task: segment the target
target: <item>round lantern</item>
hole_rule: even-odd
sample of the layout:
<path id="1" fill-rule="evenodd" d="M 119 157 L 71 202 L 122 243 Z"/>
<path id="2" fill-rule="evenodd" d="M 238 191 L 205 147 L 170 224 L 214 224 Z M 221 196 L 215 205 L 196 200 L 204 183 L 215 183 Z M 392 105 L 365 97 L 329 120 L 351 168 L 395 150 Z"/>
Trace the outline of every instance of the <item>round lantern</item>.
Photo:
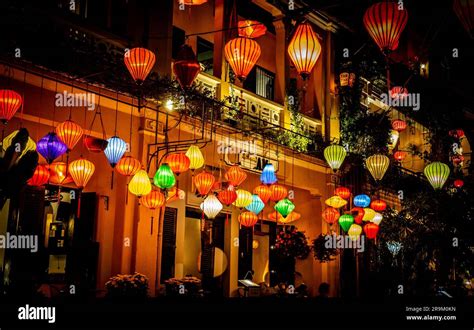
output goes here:
<path id="1" fill-rule="evenodd" d="M 146 78 L 152 69 L 155 63 L 155 56 L 153 52 L 147 49 L 137 47 L 130 50 L 124 54 L 124 61 L 127 68 L 135 82 L 140 85 Z"/>
<path id="2" fill-rule="evenodd" d="M 141 166 L 141 165 L 140 161 L 131 156 L 123 156 L 119 161 L 115 167 L 116 170 L 122 175 L 127 176 L 131 176 L 138 172 L 140 170 Z"/>
<path id="3" fill-rule="evenodd" d="M 193 82 L 199 73 L 201 69 L 200 65 L 192 48 L 188 45 L 183 45 L 179 51 L 176 59 L 173 64 L 173 71 L 181 87 L 184 89 L 188 88 L 192 86 Z"/>
<path id="4" fill-rule="evenodd" d="M 408 13 L 404 8 L 400 9 L 397 3 L 385 1 L 374 4 L 368 8 L 364 14 L 363 23 L 369 34 L 379 47 L 385 54 L 395 50 L 397 47 L 400 36 L 406 25 L 408 18 Z"/>
<path id="5" fill-rule="evenodd" d="M 254 195 L 256 194 L 252 195 L 252 201 L 249 205 L 245 206 L 246 209 L 258 215 L 263 209 L 264 209 L 265 205 L 258 195 Z"/>
<path id="6" fill-rule="evenodd" d="M 140 199 L 140 203 L 144 206 L 152 210 L 154 210 L 161 207 L 165 205 L 166 199 L 163 193 L 157 190 L 152 190 L 151 192 L 146 195 L 142 196 Z"/>
<path id="7" fill-rule="evenodd" d="M 378 154 L 370 156 L 366 160 L 366 165 L 373 178 L 377 181 L 381 180 L 385 174 L 389 166 L 390 162 L 390 160 L 387 156 L 379 154 Z"/>
<path id="8" fill-rule="evenodd" d="M 229 168 L 225 174 L 225 178 L 231 186 L 237 187 L 243 183 L 243 182 L 247 177 L 247 175 L 243 169 L 238 165 L 234 165 Z"/>
<path id="9" fill-rule="evenodd" d="M 169 166 L 171 168 L 172 172 L 179 176 L 182 173 L 188 170 L 190 166 L 190 159 L 183 153 L 177 153 L 173 154 L 169 154 L 166 158 L 166 162 Z"/>
<path id="10" fill-rule="evenodd" d="M 339 219 L 340 215 L 339 211 L 335 209 L 330 207 L 331 208 L 326 208 L 322 213 L 322 217 L 328 224 L 332 224 L 336 222 Z"/>
<path id="11" fill-rule="evenodd" d="M 396 160 L 400 162 L 403 161 L 406 157 L 407 156 L 407 152 L 403 151 L 397 151 L 393 154 L 395 159 Z"/>
<path id="12" fill-rule="evenodd" d="M 349 189 L 345 187 L 339 187 L 335 189 L 335 195 L 336 195 L 346 200 L 350 198 L 351 193 Z"/>
<path id="13" fill-rule="evenodd" d="M 343 162 L 345 158 L 347 153 L 344 147 L 337 145 L 333 145 L 326 147 L 324 150 L 324 156 L 328 164 L 333 171 L 337 171 L 339 169 Z"/>
<path id="14" fill-rule="evenodd" d="M 22 99 L 21 95 L 16 92 L 12 90 L 4 89 L 0 89 L 0 120 L 4 125 L 10 120 L 22 105 Z"/>
<path id="15" fill-rule="evenodd" d="M 127 150 L 127 143 L 123 140 L 117 136 L 113 136 L 107 140 L 108 142 L 107 146 L 104 151 L 104 153 L 110 165 L 111 165 L 113 169 L 119 161 Z"/>
<path id="16" fill-rule="evenodd" d="M 464 181 L 460 179 L 456 179 L 453 184 L 456 188 L 460 188 L 463 187 L 464 183 Z"/>
<path id="17" fill-rule="evenodd" d="M 364 214 L 362 220 L 365 221 L 372 221 L 376 214 L 376 213 L 373 209 L 369 208 L 364 208 Z"/>
<path id="18" fill-rule="evenodd" d="M 253 38 L 257 38 L 262 36 L 266 34 L 267 29 L 265 25 L 257 21 L 249 20 L 242 20 L 238 22 L 238 32 L 240 37 Z"/>
<path id="19" fill-rule="evenodd" d="M 269 200 L 272 194 L 271 189 L 269 186 L 263 184 L 254 188 L 253 193 L 254 194 L 258 195 L 262 201 L 266 204 Z"/>
<path id="20" fill-rule="evenodd" d="M 294 210 L 295 206 L 289 199 L 285 198 L 285 199 L 279 201 L 274 207 L 274 209 L 284 217 L 285 217 Z"/>
<path id="21" fill-rule="evenodd" d="M 249 227 L 253 227 L 258 221 L 258 217 L 255 213 L 251 212 L 244 212 L 239 215 L 239 222 L 242 226 Z"/>
<path id="22" fill-rule="evenodd" d="M 74 182 L 80 189 L 85 187 L 95 171 L 95 165 L 91 162 L 85 159 L 81 158 L 80 159 L 73 161 L 69 164 L 69 172 Z"/>
<path id="23" fill-rule="evenodd" d="M 398 142 L 399 138 L 399 132 L 395 130 L 391 130 L 388 146 L 388 149 L 391 150 L 395 148 Z"/>
<path id="24" fill-rule="evenodd" d="M 275 183 L 270 186 L 270 190 L 271 194 L 270 196 L 270 200 L 276 202 L 283 199 L 288 195 L 288 191 L 287 188 L 281 185 Z"/>
<path id="25" fill-rule="evenodd" d="M 223 206 L 216 196 L 213 194 L 209 194 L 201 204 L 200 207 L 201 209 L 207 217 L 209 219 L 215 219 L 215 218 L 219 213 L 222 210 Z"/>
<path id="26" fill-rule="evenodd" d="M 371 208 L 376 211 L 381 212 L 385 211 L 387 205 L 385 201 L 378 199 L 380 200 L 373 200 L 370 205 Z"/>
<path id="27" fill-rule="evenodd" d="M 375 239 L 377 235 L 379 228 L 379 227 L 377 224 L 373 223 L 367 223 L 364 227 L 364 232 L 367 238 L 370 239 Z"/>
<path id="28" fill-rule="evenodd" d="M 162 189 L 169 189 L 173 187 L 176 183 L 176 179 L 173 172 L 170 167 L 167 163 L 162 163 L 159 168 L 155 174 L 153 181 L 156 186 Z"/>
<path id="29" fill-rule="evenodd" d="M 49 169 L 50 173 L 49 182 L 52 184 L 62 185 L 67 184 L 73 182 L 73 180 L 70 174 L 67 170 L 67 164 L 63 162 L 53 162 L 53 163 L 49 165 Z"/>
<path id="30" fill-rule="evenodd" d="M 29 134 L 27 130 L 23 128 L 23 129 L 14 131 L 3 139 L 3 141 L 0 145 L 0 153 L 2 148 L 5 151 L 12 145 L 13 141 L 17 136 L 18 134 L 23 135 L 28 135 L 27 143 L 26 144 L 19 157 L 20 158 L 24 156 L 28 151 L 33 151 L 37 149 L 37 146 L 33 139 L 29 136 Z"/>
<path id="31" fill-rule="evenodd" d="M 50 164 L 57 158 L 62 155 L 67 151 L 67 147 L 58 137 L 55 132 L 50 132 L 45 136 L 38 141 L 37 146 L 37 150 L 46 160 Z"/>
<path id="32" fill-rule="evenodd" d="M 275 174 L 275 170 L 273 164 L 269 163 L 267 164 L 266 164 L 262 172 L 260 177 L 260 181 L 264 184 L 270 185 L 273 184 L 277 182 L 277 178 Z"/>
<path id="33" fill-rule="evenodd" d="M 257 62 L 261 54 L 261 49 L 257 42 L 252 39 L 248 38 L 237 37 L 229 41 L 225 46 L 224 50 L 226 59 L 235 74 L 240 81 L 244 81 Z"/>
<path id="34" fill-rule="evenodd" d="M 340 225 L 344 232 L 348 232 L 349 228 L 350 228 L 354 221 L 354 219 L 352 215 L 348 214 L 344 214 L 340 216 L 338 220 L 339 225 Z"/>
<path id="35" fill-rule="evenodd" d="M 353 207 L 350 211 L 354 218 L 355 223 L 360 224 L 363 222 L 363 218 L 365 214 L 364 208 L 358 207 Z"/>
<path id="36" fill-rule="evenodd" d="M 362 228 L 360 225 L 356 224 L 351 224 L 351 225 L 347 233 L 348 233 L 349 237 L 353 240 L 357 240 L 360 236 L 362 232 Z"/>
<path id="37" fill-rule="evenodd" d="M 131 193 L 139 197 L 146 195 L 150 193 L 152 189 L 152 186 L 150 180 L 146 171 L 142 169 L 135 173 L 129 183 L 128 188 L 130 192 Z"/>
<path id="38" fill-rule="evenodd" d="M 201 151 L 199 147 L 195 145 L 191 145 L 187 151 L 185 155 L 189 158 L 190 162 L 189 169 L 193 170 L 193 171 L 200 168 L 204 165 L 204 158 Z"/>
<path id="39" fill-rule="evenodd" d="M 50 173 L 48 168 L 44 165 L 37 165 L 34 172 L 32 177 L 27 181 L 27 184 L 31 186 L 41 186 L 47 183 L 50 177 Z"/>
<path id="40" fill-rule="evenodd" d="M 321 51 L 321 45 L 310 23 L 304 22 L 298 26 L 288 46 L 288 53 L 291 60 L 298 72 L 305 81 L 308 78 L 320 55 Z"/>
<path id="41" fill-rule="evenodd" d="M 211 173 L 204 171 L 194 177 L 194 184 L 200 195 L 203 196 L 207 195 L 210 191 L 213 186 L 215 181 L 215 178 Z"/>
<path id="42" fill-rule="evenodd" d="M 217 196 L 218 198 L 224 205 L 229 206 L 233 203 L 234 203 L 237 198 L 237 194 L 234 189 L 229 189 L 228 187 L 228 189 L 220 191 Z"/>
<path id="43" fill-rule="evenodd" d="M 380 224 L 383 219 L 383 218 L 382 214 L 381 214 L 377 212 L 376 212 L 374 216 L 370 222 L 377 224 L 375 225 L 380 225 Z"/>
<path id="44" fill-rule="evenodd" d="M 434 189 L 441 189 L 445 183 L 450 173 L 449 166 L 443 163 L 439 162 L 433 162 L 425 167 L 424 173 L 430 183 Z"/>
<path id="45" fill-rule="evenodd" d="M 340 208 L 346 205 L 347 203 L 347 201 L 336 195 L 331 197 L 325 201 L 326 205 L 330 206 L 334 208 Z"/>
<path id="46" fill-rule="evenodd" d="M 397 131 L 400 132 L 406 129 L 407 125 L 407 123 L 403 120 L 397 119 L 392 122 L 392 128 Z"/>
<path id="47" fill-rule="evenodd" d="M 364 194 L 359 195 L 355 196 L 353 201 L 355 206 L 358 207 L 363 207 L 361 208 L 368 207 L 370 204 L 371 200 L 369 196 Z"/>
<path id="48" fill-rule="evenodd" d="M 236 192 L 237 194 L 237 198 L 233 204 L 234 205 L 239 208 L 244 208 L 251 204 L 253 200 L 252 194 L 251 193 L 247 191 L 242 189 L 238 189 Z"/>
<path id="49" fill-rule="evenodd" d="M 57 135 L 66 145 L 69 151 L 73 149 L 75 145 L 79 142 L 83 134 L 83 130 L 80 125 L 77 124 L 71 120 L 67 120 L 56 127 L 55 131 Z"/>

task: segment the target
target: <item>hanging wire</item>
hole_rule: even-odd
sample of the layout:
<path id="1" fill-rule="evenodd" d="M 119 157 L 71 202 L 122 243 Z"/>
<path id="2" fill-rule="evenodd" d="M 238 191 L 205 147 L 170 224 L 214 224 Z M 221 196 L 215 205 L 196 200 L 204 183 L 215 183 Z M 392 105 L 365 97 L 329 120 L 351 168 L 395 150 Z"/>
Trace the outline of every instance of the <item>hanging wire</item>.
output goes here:
<path id="1" fill-rule="evenodd" d="M 118 111 L 119 97 L 118 90 L 116 93 L 116 108 L 115 119 L 114 136 L 118 135 L 117 134 L 117 127 L 118 115 Z"/>
<path id="2" fill-rule="evenodd" d="M 53 132 L 55 127 L 55 122 L 56 106 L 56 102 L 54 102 L 53 113 L 53 117 L 52 124 L 51 128 Z M 56 79 L 55 88 L 55 95 L 57 95 L 58 82 Z"/>
<path id="3" fill-rule="evenodd" d="M 25 99 L 26 83 L 26 70 L 24 70 L 23 87 L 22 98 L 22 102 L 20 115 L 20 119 L 19 128 L 22 128 L 23 126 L 23 119 Z"/>

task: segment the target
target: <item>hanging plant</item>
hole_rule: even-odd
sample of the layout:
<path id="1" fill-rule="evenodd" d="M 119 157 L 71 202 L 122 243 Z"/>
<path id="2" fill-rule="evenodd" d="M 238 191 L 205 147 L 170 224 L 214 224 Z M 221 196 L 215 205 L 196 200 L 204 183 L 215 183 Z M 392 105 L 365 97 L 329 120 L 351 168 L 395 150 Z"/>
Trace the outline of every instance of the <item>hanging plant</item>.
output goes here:
<path id="1" fill-rule="evenodd" d="M 312 243 L 311 250 L 312 248 L 314 258 L 322 263 L 323 263 L 335 260 L 335 257 L 339 254 L 339 250 L 336 248 L 327 248 L 326 246 L 327 236 L 330 236 L 330 234 L 320 234 L 317 238 L 312 241 Z"/>
<path id="2" fill-rule="evenodd" d="M 307 258 L 310 252 L 310 248 L 307 242 L 307 238 L 303 231 L 298 231 L 296 227 L 292 226 L 283 229 L 278 233 L 274 247 L 278 255 L 281 255 L 287 257 L 296 258 L 302 260 Z"/>

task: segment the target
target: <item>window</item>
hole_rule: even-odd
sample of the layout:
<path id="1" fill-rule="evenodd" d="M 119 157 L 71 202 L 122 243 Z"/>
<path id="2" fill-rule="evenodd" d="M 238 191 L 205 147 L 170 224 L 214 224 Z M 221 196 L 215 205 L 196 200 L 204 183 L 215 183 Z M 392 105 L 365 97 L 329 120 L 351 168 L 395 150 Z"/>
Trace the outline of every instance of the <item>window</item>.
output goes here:
<path id="1" fill-rule="evenodd" d="M 250 73 L 246 80 L 244 82 L 244 88 L 258 95 L 270 100 L 273 100 L 274 96 L 274 86 L 275 74 L 256 65 L 255 67 Z"/>
<path id="2" fill-rule="evenodd" d="M 172 37 L 172 58 L 176 60 L 178 53 L 182 46 L 185 42 L 185 31 L 179 28 L 173 26 Z"/>
<path id="3" fill-rule="evenodd" d="M 200 37 L 197 37 L 197 58 L 199 62 L 203 68 L 203 72 L 204 72 L 211 75 L 213 74 L 213 54 L 214 48 L 212 43 Z"/>

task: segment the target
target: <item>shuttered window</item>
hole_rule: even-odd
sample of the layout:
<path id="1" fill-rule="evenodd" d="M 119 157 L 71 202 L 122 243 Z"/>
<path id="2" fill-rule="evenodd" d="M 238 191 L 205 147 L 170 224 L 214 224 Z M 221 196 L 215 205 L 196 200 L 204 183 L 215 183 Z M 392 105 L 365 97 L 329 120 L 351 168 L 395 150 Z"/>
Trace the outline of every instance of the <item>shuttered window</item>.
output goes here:
<path id="1" fill-rule="evenodd" d="M 164 216 L 163 229 L 162 253 L 161 272 L 161 283 L 170 278 L 174 277 L 175 269 L 175 261 L 176 239 L 177 212 L 177 209 L 175 208 L 166 207 Z"/>

